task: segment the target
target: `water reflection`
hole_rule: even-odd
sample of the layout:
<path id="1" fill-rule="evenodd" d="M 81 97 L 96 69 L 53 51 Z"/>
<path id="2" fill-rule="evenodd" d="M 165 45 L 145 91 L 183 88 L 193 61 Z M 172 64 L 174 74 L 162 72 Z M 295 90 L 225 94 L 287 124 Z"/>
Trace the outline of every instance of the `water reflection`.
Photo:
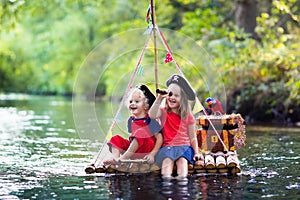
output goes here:
<path id="1" fill-rule="evenodd" d="M 188 179 L 175 180 L 177 179 L 162 179 L 162 181 L 160 189 L 161 189 L 160 193 L 161 193 L 165 199 L 196 199 L 196 196 L 199 190 L 198 191 L 198 187 L 193 181 L 189 181 Z"/>
<path id="2" fill-rule="evenodd" d="M 213 175 L 191 176 L 187 179 L 178 180 L 176 179 L 162 179 L 159 174 L 144 174 L 142 175 L 115 175 L 104 177 L 94 177 L 94 179 L 85 182 L 94 185 L 95 183 L 103 183 L 107 182 L 109 194 L 109 199 L 175 199 L 202 199 L 206 200 L 213 199 L 243 199 L 245 183 L 242 176 L 232 175 L 234 176 L 220 175 Z"/>
<path id="3" fill-rule="evenodd" d="M 217 175 L 194 175 L 185 180 L 164 180 L 157 174 L 127 175 L 109 176 L 102 174 L 85 174 L 84 169 L 99 149 L 100 143 L 96 140 L 80 138 L 74 125 L 71 100 L 55 97 L 38 97 L 11 95 L 0 95 L 0 199 L 143 199 L 236 199 L 297 199 L 299 195 L 300 132 L 299 128 L 287 133 L 286 129 L 266 128 L 261 131 L 253 130 L 247 132 L 247 146 L 238 151 L 241 164 L 242 174 L 237 176 Z M 99 113 L 105 113 L 105 106 L 101 106 Z M 108 120 L 105 116 L 103 121 Z"/>

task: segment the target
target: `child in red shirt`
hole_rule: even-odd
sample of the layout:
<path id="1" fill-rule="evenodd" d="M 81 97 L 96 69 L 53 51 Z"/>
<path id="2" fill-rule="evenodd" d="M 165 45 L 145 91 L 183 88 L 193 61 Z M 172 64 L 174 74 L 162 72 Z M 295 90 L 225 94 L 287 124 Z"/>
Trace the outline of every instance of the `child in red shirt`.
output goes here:
<path id="1" fill-rule="evenodd" d="M 162 142 L 162 134 L 159 133 L 161 129 L 159 124 L 156 120 L 149 117 L 148 112 L 154 101 L 155 97 L 151 92 L 147 86 L 143 85 L 139 85 L 132 90 L 128 98 L 128 107 L 132 115 L 129 117 L 127 126 L 128 130 L 131 134 L 128 139 L 121 137 L 123 136 L 117 135 L 113 136 L 108 143 L 110 151 L 111 151 L 114 157 L 113 159 L 104 161 L 104 165 L 112 164 L 116 164 L 119 160 L 132 158 L 135 159 L 144 158 L 147 162 L 152 163 L 154 162 L 154 158 L 156 154 L 161 146 Z"/>
<path id="2" fill-rule="evenodd" d="M 162 126 L 163 140 L 163 146 L 156 155 L 156 161 L 161 167 L 161 173 L 163 177 L 168 178 L 172 176 L 174 164 L 176 162 L 178 178 L 185 178 L 188 174 L 188 163 L 194 164 L 199 159 L 203 159 L 203 156 L 198 153 L 198 143 L 195 131 L 195 120 L 190 108 L 188 100 L 195 101 L 195 93 L 183 76 L 175 74 L 168 79 L 166 83 L 168 87 L 168 94 L 163 95 L 159 94 L 149 112 L 150 118 L 159 118 Z M 163 108 L 161 105 L 163 98 L 166 98 L 165 106 Z"/>

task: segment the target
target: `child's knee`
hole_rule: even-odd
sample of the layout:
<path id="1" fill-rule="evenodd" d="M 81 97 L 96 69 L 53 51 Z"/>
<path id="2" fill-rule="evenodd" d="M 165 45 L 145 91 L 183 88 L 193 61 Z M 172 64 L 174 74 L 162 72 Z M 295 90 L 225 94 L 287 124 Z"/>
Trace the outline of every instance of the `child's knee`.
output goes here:
<path id="1" fill-rule="evenodd" d="M 180 157 L 176 162 L 176 165 L 178 166 L 180 166 L 178 165 L 183 166 L 188 164 L 188 162 L 184 157 Z"/>

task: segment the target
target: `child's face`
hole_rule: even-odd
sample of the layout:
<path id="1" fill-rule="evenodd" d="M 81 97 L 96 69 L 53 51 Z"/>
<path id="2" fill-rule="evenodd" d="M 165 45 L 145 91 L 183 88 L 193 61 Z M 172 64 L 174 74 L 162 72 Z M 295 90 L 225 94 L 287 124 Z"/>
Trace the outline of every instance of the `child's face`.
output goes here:
<path id="1" fill-rule="evenodd" d="M 145 110 L 146 105 L 145 104 L 145 100 L 143 96 L 137 92 L 134 92 L 129 99 L 129 109 L 131 113 L 134 117 L 140 118 L 144 117 L 146 113 L 146 108 Z"/>
<path id="2" fill-rule="evenodd" d="M 168 89 L 169 93 L 172 92 L 172 95 L 170 96 L 168 95 L 166 99 L 169 107 L 171 109 L 178 109 L 180 107 L 181 95 L 181 91 L 180 87 L 176 84 L 172 84 L 170 85 L 169 85 Z"/>

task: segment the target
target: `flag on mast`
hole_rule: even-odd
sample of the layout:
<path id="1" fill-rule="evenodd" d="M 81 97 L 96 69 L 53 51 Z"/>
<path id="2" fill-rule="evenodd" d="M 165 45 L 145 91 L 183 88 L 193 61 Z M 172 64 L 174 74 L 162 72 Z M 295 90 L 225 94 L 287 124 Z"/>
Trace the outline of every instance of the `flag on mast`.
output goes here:
<path id="1" fill-rule="evenodd" d="M 171 53 L 169 51 L 166 55 L 164 62 L 165 64 L 173 61 L 173 58 Z"/>

